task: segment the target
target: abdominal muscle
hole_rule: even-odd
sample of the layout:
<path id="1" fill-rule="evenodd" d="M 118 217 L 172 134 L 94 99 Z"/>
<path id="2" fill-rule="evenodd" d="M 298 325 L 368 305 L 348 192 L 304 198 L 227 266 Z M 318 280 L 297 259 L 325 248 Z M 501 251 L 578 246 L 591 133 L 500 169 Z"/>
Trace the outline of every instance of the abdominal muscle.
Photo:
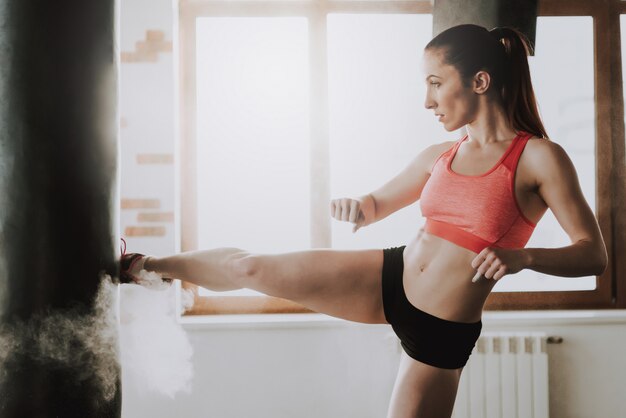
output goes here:
<path id="1" fill-rule="evenodd" d="M 403 253 L 404 264 L 403 283 L 406 296 L 410 303 L 419 309 L 437 317 L 450 321 L 472 323 L 481 320 L 484 303 L 496 282 L 491 279 L 482 278 L 476 283 L 471 283 L 476 271 L 471 265 L 472 261 L 478 254 L 448 241 L 426 232 L 422 232 L 407 245 Z"/>

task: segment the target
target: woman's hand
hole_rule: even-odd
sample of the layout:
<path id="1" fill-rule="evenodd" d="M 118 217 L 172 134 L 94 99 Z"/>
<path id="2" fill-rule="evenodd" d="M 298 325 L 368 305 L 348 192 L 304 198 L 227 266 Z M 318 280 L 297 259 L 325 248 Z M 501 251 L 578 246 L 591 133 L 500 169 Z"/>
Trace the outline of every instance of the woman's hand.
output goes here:
<path id="1" fill-rule="evenodd" d="M 473 260 L 471 266 L 478 271 L 471 282 L 476 282 L 480 277 L 484 277 L 488 279 L 498 280 L 507 274 L 513 274 L 518 272 L 527 267 L 528 263 L 528 256 L 524 249 L 508 249 L 487 247 L 480 252 Z"/>
<path id="2" fill-rule="evenodd" d="M 361 198 L 344 198 L 331 200 L 330 208 L 332 217 L 340 221 L 346 221 L 354 223 L 353 233 L 363 226 L 369 225 L 374 222 L 375 214 L 375 203 L 373 197 L 369 194 Z"/>

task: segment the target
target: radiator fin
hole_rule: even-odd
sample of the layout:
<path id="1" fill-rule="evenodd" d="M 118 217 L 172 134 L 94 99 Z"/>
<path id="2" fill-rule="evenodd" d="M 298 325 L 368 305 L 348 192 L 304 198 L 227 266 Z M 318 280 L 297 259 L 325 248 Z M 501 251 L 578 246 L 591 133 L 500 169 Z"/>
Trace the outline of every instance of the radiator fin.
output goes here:
<path id="1" fill-rule="evenodd" d="M 485 333 L 479 338 L 468 363 L 462 373 L 452 418 L 549 418 L 548 361 L 546 333 Z"/>

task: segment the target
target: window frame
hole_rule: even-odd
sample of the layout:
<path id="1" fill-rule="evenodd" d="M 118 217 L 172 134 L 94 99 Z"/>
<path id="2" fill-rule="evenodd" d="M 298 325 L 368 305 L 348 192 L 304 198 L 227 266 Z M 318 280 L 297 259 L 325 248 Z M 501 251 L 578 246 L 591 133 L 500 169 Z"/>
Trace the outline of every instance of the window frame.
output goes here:
<path id="1" fill-rule="evenodd" d="M 310 108 L 311 145 L 311 194 L 320 198 L 311 201 L 311 248 L 331 248 L 331 228 L 327 210 L 330 194 L 327 74 L 319 69 L 326 68 L 326 18 L 329 13 L 391 13 L 432 14 L 433 7 L 430 0 L 398 1 L 275 0 L 179 0 L 177 23 L 178 69 L 177 73 L 179 119 L 179 158 L 185 163 L 178 165 L 180 185 L 180 236 L 181 251 L 192 251 L 198 249 L 197 229 L 194 223 L 197 218 L 195 144 L 196 126 L 195 19 L 199 17 L 272 17 L 283 16 L 306 17 L 309 23 L 310 88 L 311 102 L 319 104 Z M 626 2 L 618 0 L 538 0 L 538 16 L 589 16 L 593 18 L 594 52 L 596 151 L 596 214 L 609 256 L 609 263 L 605 272 L 597 278 L 597 289 L 588 291 L 492 292 L 485 305 L 485 310 L 570 309 L 601 309 L 626 308 L 626 256 L 626 239 L 626 178 L 623 93 L 621 52 L 620 15 L 626 13 Z M 185 282 L 181 285 L 194 293 L 195 304 L 185 315 L 264 313 L 308 313 L 312 311 L 292 301 L 268 296 L 200 296 L 196 285 Z"/>

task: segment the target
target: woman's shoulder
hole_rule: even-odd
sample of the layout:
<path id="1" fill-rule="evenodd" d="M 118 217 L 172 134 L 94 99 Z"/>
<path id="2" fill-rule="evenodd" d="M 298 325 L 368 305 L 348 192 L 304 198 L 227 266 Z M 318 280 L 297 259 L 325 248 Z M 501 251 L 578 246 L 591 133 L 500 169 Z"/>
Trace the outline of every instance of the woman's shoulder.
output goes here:
<path id="1" fill-rule="evenodd" d="M 446 151 L 452 148 L 457 141 L 446 141 L 432 144 L 426 147 L 417 155 L 415 159 L 415 163 L 419 165 L 422 169 L 427 171 L 430 175 L 435 164 L 443 155 Z"/>
<path id="2" fill-rule="evenodd" d="M 525 153 L 532 157 L 532 161 L 539 163 L 558 160 L 560 159 L 567 158 L 567 153 L 563 147 L 552 139 L 541 138 L 533 135 L 528 141 L 525 147 Z"/>
<path id="3" fill-rule="evenodd" d="M 552 139 L 541 138 L 534 136 L 528 140 L 522 157 L 529 168 L 538 173 L 542 173 L 545 175 L 551 175 L 559 171 L 568 171 L 573 169 L 573 163 L 563 147 Z"/>
<path id="4" fill-rule="evenodd" d="M 450 140 L 452 141 L 447 141 L 435 143 L 428 147 L 427 149 L 429 152 L 438 156 L 452 148 L 458 141 L 459 140 Z"/>
<path id="5" fill-rule="evenodd" d="M 433 144 L 427 148 L 426 148 L 425 152 L 429 154 L 429 158 L 433 160 L 433 162 L 441 157 L 444 153 L 453 148 L 453 147 L 457 141 L 446 141 Z"/>

